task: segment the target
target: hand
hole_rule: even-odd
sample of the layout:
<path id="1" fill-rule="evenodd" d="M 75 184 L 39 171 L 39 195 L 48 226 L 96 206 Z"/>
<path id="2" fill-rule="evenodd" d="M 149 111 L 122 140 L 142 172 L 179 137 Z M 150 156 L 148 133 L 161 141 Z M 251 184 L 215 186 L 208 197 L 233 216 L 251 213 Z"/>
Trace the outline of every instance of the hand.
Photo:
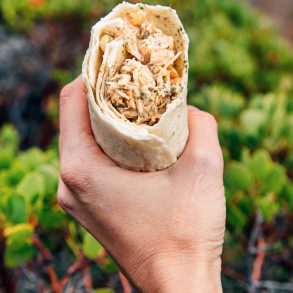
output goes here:
<path id="1" fill-rule="evenodd" d="M 145 292 L 221 292 L 220 272 L 221 268 L 221 257 L 225 225 L 225 202 L 223 182 L 223 161 L 217 135 L 217 127 L 215 119 L 209 114 L 192 107 L 189 108 L 189 125 L 190 135 L 186 148 L 176 164 L 162 171 L 145 173 L 131 171 L 118 167 L 111 159 L 106 156 L 96 143 L 91 130 L 85 88 L 80 77 L 62 89 L 60 100 L 60 152 L 61 176 L 58 192 L 58 200 L 61 206 L 84 226 L 109 252 L 117 262 L 124 273 L 138 290 Z"/>

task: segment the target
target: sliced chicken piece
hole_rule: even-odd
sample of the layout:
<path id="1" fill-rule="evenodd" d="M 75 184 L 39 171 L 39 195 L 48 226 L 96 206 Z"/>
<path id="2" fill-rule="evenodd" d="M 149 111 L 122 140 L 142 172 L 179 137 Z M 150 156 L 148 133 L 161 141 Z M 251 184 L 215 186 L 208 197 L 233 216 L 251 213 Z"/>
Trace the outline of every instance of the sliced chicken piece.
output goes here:
<path id="1" fill-rule="evenodd" d="M 152 23 L 146 20 L 147 21 L 142 22 L 140 29 L 141 33 L 141 37 L 144 33 L 147 33 L 148 35 L 157 33 L 161 33 L 163 32 L 159 29 Z M 142 39 L 144 39 L 143 36 Z"/>
<path id="2" fill-rule="evenodd" d="M 142 66 L 141 62 L 138 61 L 134 59 L 126 59 L 121 68 L 121 72 L 124 73 L 128 73 L 126 74 L 134 73 L 132 72 L 136 69 L 138 69 Z"/>
<path id="3" fill-rule="evenodd" d="M 120 95 L 119 95 L 115 93 L 115 95 L 114 93 L 111 97 L 111 100 L 112 104 L 116 105 L 117 106 L 123 105 L 123 100 Z"/>
<path id="4" fill-rule="evenodd" d="M 112 37 L 108 35 L 104 35 L 101 39 L 100 42 L 100 47 L 102 51 L 106 51 L 105 50 L 106 45 L 112 41 L 113 39 Z"/>
<path id="5" fill-rule="evenodd" d="M 141 87 L 155 87 L 156 84 L 154 79 L 153 75 L 149 69 L 146 65 L 142 65 L 138 72 L 138 77 L 139 83 Z"/>
<path id="6" fill-rule="evenodd" d="M 144 109 L 143 104 L 141 99 L 140 98 L 136 100 L 137 109 L 139 114 L 142 115 L 144 111 Z"/>
<path id="7" fill-rule="evenodd" d="M 132 13 L 129 13 L 126 15 L 129 20 L 131 23 L 133 25 L 138 27 L 141 26 L 142 22 L 144 21 L 146 17 L 146 13 L 143 11 L 140 10 Z"/>
<path id="8" fill-rule="evenodd" d="M 131 80 L 131 75 L 129 74 L 120 74 L 118 78 L 117 84 L 120 86 L 123 86 L 128 84 Z"/>
<path id="9" fill-rule="evenodd" d="M 174 43 L 173 42 L 173 38 L 169 36 L 164 35 L 161 33 L 150 34 L 146 39 L 143 39 L 137 43 L 140 51 L 142 55 L 146 60 L 150 60 L 152 54 L 158 50 L 167 49 L 171 51 L 169 52 L 173 52 Z"/>
<path id="10" fill-rule="evenodd" d="M 128 37 L 124 37 L 124 39 L 127 51 L 132 55 L 138 60 L 142 62 L 144 61 L 144 58 L 139 51 L 138 47 L 137 42 L 132 39 L 134 38 L 131 38 L 127 36 Z"/>
<path id="11" fill-rule="evenodd" d="M 123 107 L 118 107 L 117 110 L 127 118 L 129 119 L 133 119 L 137 117 L 138 115 L 137 111 L 135 110 L 127 109 L 121 108 Z"/>
<path id="12" fill-rule="evenodd" d="M 170 61 L 174 56 L 174 52 L 170 50 L 166 49 L 162 49 L 160 50 L 156 50 L 152 51 L 150 59 L 150 63 L 153 64 L 159 65 L 163 65 Z"/>
<path id="13" fill-rule="evenodd" d="M 136 109 L 136 105 L 134 100 L 132 99 L 131 98 L 128 102 L 128 107 L 134 110 Z"/>
<path id="14" fill-rule="evenodd" d="M 132 35 L 133 31 L 127 24 L 127 22 L 122 18 L 115 18 L 107 23 L 107 25 L 103 30 L 103 34 L 108 35 L 109 35 L 114 38 L 116 38 L 127 35 L 130 36 Z"/>

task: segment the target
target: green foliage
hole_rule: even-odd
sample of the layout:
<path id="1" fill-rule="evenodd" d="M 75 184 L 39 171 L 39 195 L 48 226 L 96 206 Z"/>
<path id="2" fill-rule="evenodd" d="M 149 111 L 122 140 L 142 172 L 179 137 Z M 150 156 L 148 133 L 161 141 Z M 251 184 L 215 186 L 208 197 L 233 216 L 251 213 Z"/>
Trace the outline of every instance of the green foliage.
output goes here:
<path id="1" fill-rule="evenodd" d="M 213 114 L 218 119 L 219 135 L 225 161 L 225 170 L 224 179 L 227 195 L 228 227 L 234 233 L 242 233 L 251 218 L 257 210 L 261 211 L 266 221 L 271 221 L 281 210 L 291 212 L 293 208 L 292 204 L 293 196 L 289 183 L 293 168 L 291 152 L 293 145 L 292 133 L 293 129 L 292 117 L 293 65 L 293 55 L 288 47 L 277 35 L 275 29 L 244 3 L 231 0 L 208 0 L 198 1 L 191 0 L 182 2 L 173 1 L 172 3 L 178 10 L 187 30 L 191 41 L 190 50 L 189 103 Z"/>
<path id="2" fill-rule="evenodd" d="M 104 249 L 89 233 L 77 226 L 73 220 L 61 210 L 56 201 L 56 192 L 59 178 L 58 163 L 58 150 L 53 147 L 44 151 L 34 148 L 21 152 L 18 148 L 18 137 L 17 133 L 13 127 L 9 125 L 4 125 L 0 132 L 0 158 L 6 158 L 2 162 L 1 166 L 0 181 L 0 232 L 3 232 L 5 243 L 5 252 L 4 257 L 5 265 L 9 268 L 17 268 L 27 262 L 32 261 L 38 252 L 38 248 L 34 244 L 33 238 L 38 239 L 52 249 L 52 254 L 58 253 L 53 249 L 56 245 L 60 250 L 60 245 L 69 249 L 76 258 L 81 251 L 89 260 L 103 259 L 103 265 L 100 269 L 108 273 L 118 271 L 112 259 L 107 256 Z M 46 236 L 52 237 L 60 232 L 66 236 L 66 240 L 59 236 L 56 243 L 52 243 Z M 7 150 L 11 150 L 11 156 L 6 156 Z M 38 231 L 42 231 L 41 236 Z"/>
<path id="3" fill-rule="evenodd" d="M 27 223 L 23 224 L 18 224 L 12 227 L 8 227 L 4 229 L 4 236 L 6 239 L 5 262 L 7 266 L 12 268 L 16 267 L 26 261 L 30 260 L 33 255 L 34 248 L 31 244 L 31 238 L 33 233 L 33 229 L 32 225 Z"/>
<path id="4" fill-rule="evenodd" d="M 251 173 L 249 169 L 245 164 L 237 162 L 231 162 L 226 169 L 225 176 L 225 183 L 226 187 L 228 185 L 231 189 L 236 191 L 239 190 L 245 190 L 251 187 L 252 182 L 252 178 Z"/>
<path id="5" fill-rule="evenodd" d="M 95 240 L 95 238 L 88 233 L 85 233 L 83 239 L 82 251 L 83 251 L 86 256 L 90 259 L 96 259 L 103 254 L 104 250 L 100 244 Z"/>
<path id="6" fill-rule="evenodd" d="M 100 289 L 94 290 L 93 293 L 114 293 L 116 292 L 111 289 L 107 288 L 102 288 Z"/>
<path id="7" fill-rule="evenodd" d="M 62 17 L 70 15 L 77 15 L 84 18 L 89 15 L 99 15 L 106 10 L 110 9 L 114 3 L 119 3 L 119 1 L 110 1 L 104 0 L 100 1 L 92 0 L 61 0 L 63 1 L 57 0 L 0 0 L 0 4 L 1 12 L 6 23 L 13 28 L 19 29 L 21 30 L 29 28 L 33 25 L 34 20 L 44 17 Z"/>

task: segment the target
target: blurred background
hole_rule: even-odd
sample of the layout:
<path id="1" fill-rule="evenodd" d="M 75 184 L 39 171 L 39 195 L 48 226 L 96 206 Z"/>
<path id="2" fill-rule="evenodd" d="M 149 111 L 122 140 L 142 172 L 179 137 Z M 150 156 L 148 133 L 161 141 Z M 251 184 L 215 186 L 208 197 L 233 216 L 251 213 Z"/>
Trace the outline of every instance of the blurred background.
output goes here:
<path id="1" fill-rule="evenodd" d="M 219 134 L 225 161 L 225 181 L 227 201 L 227 227 L 224 247 L 222 277 L 224 292 L 293 292 L 293 152 L 293 0 L 253 0 L 249 2 L 237 0 L 163 0 L 159 1 L 142 1 L 146 3 L 169 5 L 177 10 L 190 38 L 189 103 L 213 114 L 219 123 Z M 80 73 L 82 59 L 88 45 L 90 27 L 120 1 L 110 0 L 0 0 L 0 221 L 0 292 L 94 292 L 98 293 L 130 292 L 127 282 L 121 277 L 115 264 L 100 245 L 70 217 L 61 211 L 56 201 L 56 191 L 58 179 L 58 99 L 60 88 Z"/>

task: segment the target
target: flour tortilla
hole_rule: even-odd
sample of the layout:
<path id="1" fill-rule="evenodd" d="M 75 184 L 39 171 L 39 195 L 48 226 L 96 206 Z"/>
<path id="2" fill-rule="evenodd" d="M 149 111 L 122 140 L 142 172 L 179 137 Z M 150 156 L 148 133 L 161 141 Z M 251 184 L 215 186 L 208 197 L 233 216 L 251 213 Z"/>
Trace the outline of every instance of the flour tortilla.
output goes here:
<path id="1" fill-rule="evenodd" d="M 188 138 L 187 107 L 186 103 L 188 71 L 188 48 L 189 40 L 175 10 L 168 7 L 139 4 L 132 4 L 124 2 L 115 7 L 109 14 L 92 27 L 90 43 L 83 62 L 82 75 L 87 91 L 91 124 L 96 141 L 106 154 L 119 165 L 125 168 L 140 171 L 154 171 L 163 169 L 175 163 L 184 148 Z M 175 63 L 180 76 L 183 90 L 167 107 L 166 111 L 155 125 L 151 126 L 144 124 L 137 125 L 123 117 L 117 115 L 117 111 L 113 111 L 104 98 L 103 93 L 99 89 L 104 80 L 97 80 L 100 68 L 105 77 L 112 75 L 122 63 L 125 49 L 116 41 L 103 52 L 99 48 L 100 36 L 106 30 L 110 30 L 120 17 L 128 13 L 142 9 L 147 13 L 147 18 L 166 34 L 173 37 L 176 50 L 183 52 Z"/>

